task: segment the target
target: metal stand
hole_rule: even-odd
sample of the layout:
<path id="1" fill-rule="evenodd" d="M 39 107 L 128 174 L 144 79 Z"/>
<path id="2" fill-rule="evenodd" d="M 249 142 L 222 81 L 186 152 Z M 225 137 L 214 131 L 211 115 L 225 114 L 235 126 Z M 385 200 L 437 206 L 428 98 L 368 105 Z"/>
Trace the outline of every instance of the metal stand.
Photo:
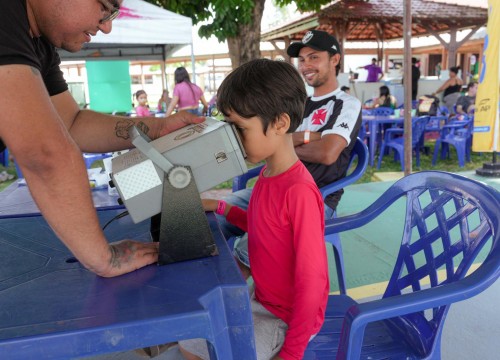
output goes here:
<path id="1" fill-rule="evenodd" d="M 500 163 L 497 163 L 496 158 L 496 152 L 492 152 L 492 162 L 490 163 L 483 163 L 483 167 L 478 169 L 476 169 L 476 174 L 481 176 L 490 177 L 500 177 Z"/>
<path id="2" fill-rule="evenodd" d="M 200 196 L 189 167 L 176 166 L 164 177 L 163 189 L 162 212 L 151 219 L 151 232 L 154 240 L 160 242 L 158 265 L 161 265 L 204 257 L 218 255 L 218 250 L 216 246 L 202 205 Z"/>

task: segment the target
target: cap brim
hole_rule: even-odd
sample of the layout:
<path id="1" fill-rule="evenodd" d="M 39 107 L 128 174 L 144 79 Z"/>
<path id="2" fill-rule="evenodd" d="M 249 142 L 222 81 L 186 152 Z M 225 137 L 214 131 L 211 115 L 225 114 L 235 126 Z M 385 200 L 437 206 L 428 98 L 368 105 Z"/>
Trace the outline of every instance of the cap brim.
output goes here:
<path id="1" fill-rule="evenodd" d="M 291 57 L 298 57 L 299 53 L 302 48 L 306 46 L 306 45 L 301 42 L 294 42 L 296 43 L 292 43 L 287 49 L 287 54 Z"/>
<path id="2" fill-rule="evenodd" d="M 287 52 L 288 56 L 293 57 L 298 57 L 301 49 L 305 47 L 308 47 L 318 51 L 325 51 L 329 52 L 333 54 L 339 53 L 340 52 L 334 50 L 334 49 L 327 50 L 314 46 L 311 44 L 305 44 L 301 42 L 294 42 L 296 43 L 292 43 L 287 49 Z"/>

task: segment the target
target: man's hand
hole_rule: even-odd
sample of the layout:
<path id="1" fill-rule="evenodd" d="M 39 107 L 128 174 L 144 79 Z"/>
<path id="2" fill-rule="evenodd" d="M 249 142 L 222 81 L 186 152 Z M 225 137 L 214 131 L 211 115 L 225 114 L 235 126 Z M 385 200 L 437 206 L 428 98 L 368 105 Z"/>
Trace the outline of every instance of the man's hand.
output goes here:
<path id="1" fill-rule="evenodd" d="M 201 123 L 205 121 L 205 117 L 195 115 L 190 113 L 186 111 L 180 111 L 175 114 L 168 116 L 163 123 L 160 132 L 160 137 L 176 130 L 190 124 L 194 124 Z"/>
<path id="2" fill-rule="evenodd" d="M 109 264 L 105 271 L 96 271 L 97 274 L 104 277 L 112 277 L 128 273 L 134 271 L 147 265 L 152 264 L 158 261 L 159 243 L 155 242 L 144 243 L 131 240 L 123 240 L 109 244 L 109 249 L 110 253 Z"/>

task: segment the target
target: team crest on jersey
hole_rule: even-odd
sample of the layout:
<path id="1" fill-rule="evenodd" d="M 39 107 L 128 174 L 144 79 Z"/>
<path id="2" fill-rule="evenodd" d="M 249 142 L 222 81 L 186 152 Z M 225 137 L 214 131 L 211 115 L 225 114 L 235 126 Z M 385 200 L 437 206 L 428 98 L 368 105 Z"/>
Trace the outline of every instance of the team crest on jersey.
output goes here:
<path id="1" fill-rule="evenodd" d="M 327 110 L 323 108 L 320 108 L 313 112 L 311 120 L 312 125 L 324 125 L 326 122 Z"/>

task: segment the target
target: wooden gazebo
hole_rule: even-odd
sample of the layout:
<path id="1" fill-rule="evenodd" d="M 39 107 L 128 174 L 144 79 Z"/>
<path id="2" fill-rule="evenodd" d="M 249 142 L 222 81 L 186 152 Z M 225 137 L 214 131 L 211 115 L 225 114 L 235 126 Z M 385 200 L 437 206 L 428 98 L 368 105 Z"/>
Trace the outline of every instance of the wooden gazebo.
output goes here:
<path id="1" fill-rule="evenodd" d="M 383 41 L 403 39 L 403 9 L 404 1 L 398 0 L 343 0 L 334 2 L 323 7 L 318 13 L 308 14 L 298 20 L 262 34 L 261 41 L 269 41 L 273 43 L 277 41 L 284 41 L 286 46 L 292 42 L 300 40 L 307 31 L 313 29 L 318 29 L 326 31 L 336 36 L 344 49 L 345 41 L 353 42 L 358 41 L 375 41 L 379 43 L 378 58 L 383 56 Z M 487 7 L 479 6 L 467 6 L 454 4 L 436 0 L 411 0 L 412 26 L 412 37 L 425 36 L 431 35 L 437 38 L 448 54 L 448 59 L 444 61 L 443 67 L 455 66 L 456 62 L 456 56 L 458 48 L 469 39 L 479 29 L 486 24 L 488 17 Z M 464 39 L 457 41 L 457 32 L 466 29 L 473 29 Z M 442 36 L 443 32 L 450 34 L 449 42 L 445 41 Z"/>

